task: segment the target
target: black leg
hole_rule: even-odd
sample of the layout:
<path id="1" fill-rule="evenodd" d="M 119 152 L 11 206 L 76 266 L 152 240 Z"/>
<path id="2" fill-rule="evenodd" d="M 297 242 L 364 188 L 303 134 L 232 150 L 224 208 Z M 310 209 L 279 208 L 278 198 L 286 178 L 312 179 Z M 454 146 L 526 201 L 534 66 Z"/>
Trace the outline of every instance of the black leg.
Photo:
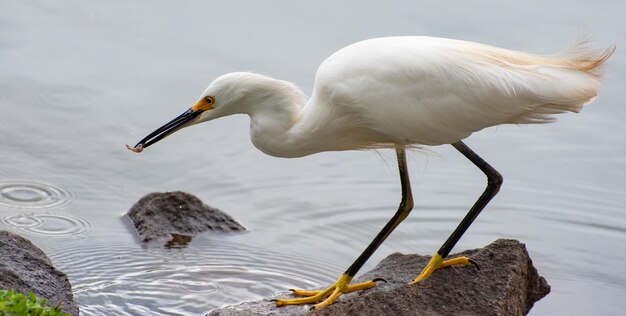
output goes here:
<path id="1" fill-rule="evenodd" d="M 458 142 L 451 145 L 453 146 L 480 169 L 487 177 L 487 186 L 485 190 L 455 230 L 438 251 L 437 253 L 443 258 L 447 256 L 478 215 L 488 203 L 498 192 L 503 182 L 503 178 L 498 171 L 497 171 L 486 162 L 461 141 Z"/>
<path id="2" fill-rule="evenodd" d="M 347 270 L 340 276 L 336 282 L 324 290 L 314 291 L 298 290 L 292 289 L 293 294 L 306 297 L 290 299 L 280 299 L 275 301 L 276 306 L 317 303 L 313 308 L 318 308 L 330 305 L 341 295 L 347 293 L 365 290 L 376 286 L 376 282 L 382 279 L 376 279 L 361 283 L 355 284 L 349 284 L 359 270 L 388 236 L 408 215 L 413 207 L 413 201 L 407 169 L 405 151 L 404 147 L 396 147 L 397 156 L 402 189 L 402 199 L 399 208 L 395 214 L 363 252 Z"/>
<path id="3" fill-rule="evenodd" d="M 402 147 L 397 147 L 396 150 L 400 177 L 402 190 L 402 199 L 398 209 L 395 214 L 363 252 L 344 273 L 353 278 L 363 265 L 389 235 L 410 213 L 413 207 L 413 200 L 407 168 L 405 149 Z"/>

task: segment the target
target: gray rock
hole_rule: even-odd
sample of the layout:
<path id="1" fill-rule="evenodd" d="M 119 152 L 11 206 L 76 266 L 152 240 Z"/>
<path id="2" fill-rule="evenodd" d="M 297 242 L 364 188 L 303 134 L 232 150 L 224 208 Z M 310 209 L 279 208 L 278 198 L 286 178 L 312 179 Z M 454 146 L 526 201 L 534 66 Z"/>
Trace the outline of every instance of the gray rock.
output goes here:
<path id="1" fill-rule="evenodd" d="M 5 231 L 0 231 L 0 289 L 11 290 L 21 293 L 33 292 L 39 297 L 46 299 L 49 305 L 54 306 L 59 303 L 62 310 L 73 315 L 78 315 L 79 311 L 77 306 L 74 301 L 70 283 L 66 274 L 56 269 L 45 253 L 28 240 L 18 235 Z"/>
<path id="2" fill-rule="evenodd" d="M 174 192 L 152 193 L 147 195 L 134 204 L 127 214 L 133 223 L 142 242 L 168 240 L 166 246 L 186 245 L 196 234 L 207 231 L 218 231 L 222 232 L 246 230 L 246 229 L 228 215 L 217 209 L 208 206 L 192 194 L 178 191 Z"/>
<path id="3" fill-rule="evenodd" d="M 550 292 L 550 287 L 544 278 L 539 276 L 529 257 L 524 244 L 514 240 L 500 239 L 483 248 L 465 251 L 448 257 L 464 255 L 476 260 L 480 266 L 480 270 L 472 266 L 453 266 L 437 271 L 428 278 L 415 285 L 408 285 L 428 262 L 431 257 L 412 254 L 406 255 L 395 253 L 382 260 L 377 267 L 358 278 L 354 282 L 364 281 L 376 278 L 385 278 L 387 282 L 360 293 L 353 293 L 341 296 L 332 306 L 309 312 L 309 306 L 296 306 L 276 307 L 268 300 L 247 302 L 214 310 L 207 315 L 213 316 L 256 315 L 325 315 L 431 315 L 526 315 L 535 303 Z M 287 292 L 278 297 L 292 297 Z"/>

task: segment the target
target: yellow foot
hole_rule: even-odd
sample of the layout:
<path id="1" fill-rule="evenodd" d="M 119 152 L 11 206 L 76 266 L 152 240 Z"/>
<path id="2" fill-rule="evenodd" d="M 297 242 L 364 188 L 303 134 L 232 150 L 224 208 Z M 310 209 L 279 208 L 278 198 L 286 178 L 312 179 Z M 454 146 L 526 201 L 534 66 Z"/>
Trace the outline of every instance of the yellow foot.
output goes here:
<path id="1" fill-rule="evenodd" d="M 321 302 L 313 306 L 313 309 L 324 307 L 333 303 L 340 295 L 357 291 L 365 290 L 376 286 L 376 281 L 385 281 L 382 279 L 376 279 L 369 281 L 352 285 L 349 284 L 353 277 L 349 276 L 346 274 L 342 274 L 336 282 L 324 290 L 318 291 L 314 291 L 298 290 L 292 289 L 293 294 L 306 297 L 291 299 L 279 299 L 275 300 L 276 306 L 280 306 L 301 304 L 309 304 L 321 301 Z"/>
<path id="2" fill-rule="evenodd" d="M 435 271 L 442 268 L 454 265 L 475 265 L 479 269 L 477 262 L 473 260 L 463 256 L 447 260 L 444 260 L 437 252 L 428 263 L 428 264 L 416 278 L 416 279 L 408 284 L 414 284 L 419 282 L 423 280 L 429 276 Z"/>

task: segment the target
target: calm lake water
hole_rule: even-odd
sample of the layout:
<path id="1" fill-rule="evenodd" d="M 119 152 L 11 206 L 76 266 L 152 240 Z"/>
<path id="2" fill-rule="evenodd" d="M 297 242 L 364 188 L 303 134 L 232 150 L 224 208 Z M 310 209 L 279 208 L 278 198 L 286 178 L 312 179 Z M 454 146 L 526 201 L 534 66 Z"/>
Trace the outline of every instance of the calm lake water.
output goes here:
<path id="1" fill-rule="evenodd" d="M 230 117 L 184 130 L 137 156 L 124 149 L 190 106 L 213 78 L 230 71 L 252 70 L 292 81 L 310 93 L 316 68 L 329 54 L 350 43 L 367 38 L 391 35 L 425 35 L 457 38 L 539 53 L 555 53 L 570 44 L 582 28 L 590 30 L 598 49 L 617 43 L 617 50 L 609 63 L 599 99 L 579 114 L 563 114 L 555 124 L 536 126 L 502 126 L 481 131 L 465 141 L 505 176 L 505 186 L 456 247 L 456 251 L 483 246 L 498 238 L 514 238 L 525 242 L 537 268 L 552 286 L 552 293 L 533 307 L 533 315 L 621 315 L 626 308 L 626 138 L 624 90 L 626 83 L 626 1 L 527 1 L 513 4 L 500 1 L 431 3 L 336 1 L 293 2 L 191 1 L 73 1 L 62 2 L 0 1 L 0 228 L 22 234 L 44 250 L 69 277 L 83 315 L 200 315 L 222 305 L 265 297 L 290 288 L 326 286 L 347 268 L 396 210 L 401 195 L 393 152 L 357 152 L 323 153 L 300 159 L 278 159 L 263 155 L 249 141 L 247 116 Z M 430 148 L 438 155 L 410 154 L 409 163 L 416 202 L 415 211 L 380 248 L 364 269 L 393 252 L 433 254 L 483 190 L 483 175 L 450 146 Z M 240 220 L 250 232 L 232 235 L 207 234 L 194 239 L 186 249 L 142 248 L 123 216 L 138 199 L 152 191 L 187 191 Z"/>

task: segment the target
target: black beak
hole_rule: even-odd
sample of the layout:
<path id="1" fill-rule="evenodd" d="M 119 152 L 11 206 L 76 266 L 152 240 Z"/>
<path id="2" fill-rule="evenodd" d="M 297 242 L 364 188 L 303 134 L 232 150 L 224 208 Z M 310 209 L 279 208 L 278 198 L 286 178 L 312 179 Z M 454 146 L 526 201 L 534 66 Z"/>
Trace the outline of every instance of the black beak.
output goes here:
<path id="1" fill-rule="evenodd" d="M 131 149 L 127 144 L 127 148 L 135 152 L 141 152 L 145 148 L 159 141 L 167 136 L 172 133 L 183 127 L 187 123 L 202 113 L 203 111 L 199 110 L 195 111 L 190 109 L 185 112 L 164 125 L 151 133 L 140 141 Z"/>

